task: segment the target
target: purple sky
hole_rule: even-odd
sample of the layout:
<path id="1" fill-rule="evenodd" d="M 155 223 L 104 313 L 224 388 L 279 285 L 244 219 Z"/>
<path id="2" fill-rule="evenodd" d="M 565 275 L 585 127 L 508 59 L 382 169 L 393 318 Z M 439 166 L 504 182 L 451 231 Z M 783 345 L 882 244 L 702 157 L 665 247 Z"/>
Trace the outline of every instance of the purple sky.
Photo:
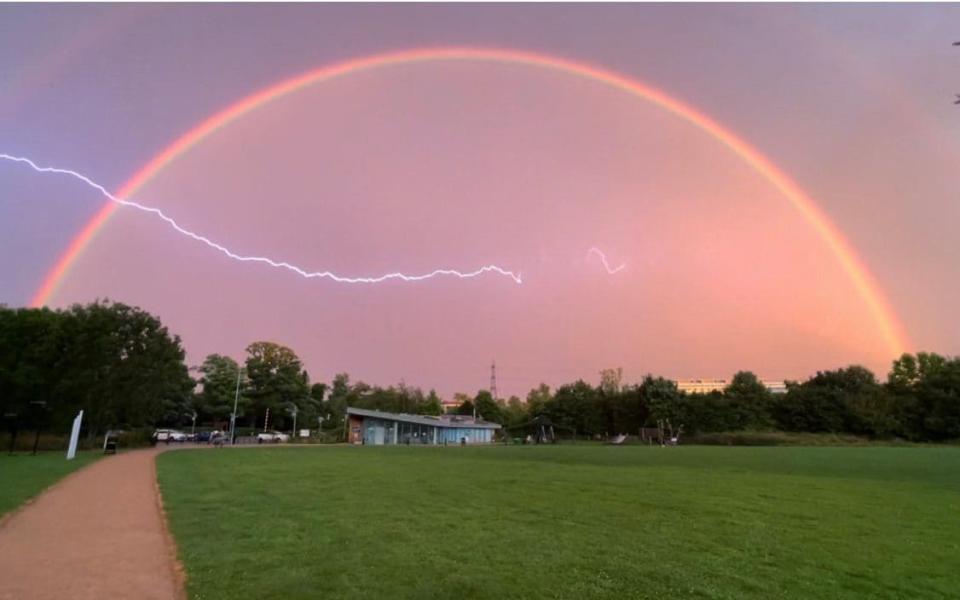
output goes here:
<path id="1" fill-rule="evenodd" d="M 93 243 L 55 298 L 57 306 L 107 296 L 156 312 L 185 341 L 192 363 L 213 351 L 237 356 L 250 341 L 268 338 L 294 347 L 318 381 L 344 370 L 371 383 L 434 386 L 444 395 L 485 387 L 490 359 L 497 358 L 501 392 L 521 395 L 541 380 L 554 384 L 621 365 L 630 381 L 649 371 L 675 377 L 718 377 L 746 367 L 765 377 L 798 377 L 855 361 L 885 374 L 889 359 L 862 302 L 821 242 L 778 193 L 717 142 L 662 110 L 576 78 L 516 66 L 442 63 L 382 69 L 310 88 L 251 114 L 206 140 L 143 189 L 136 199 L 163 208 L 196 230 L 244 251 L 359 275 L 497 264 L 524 272 L 522 287 L 496 276 L 353 288 L 235 263 L 176 235 L 147 216 L 122 210 Z M 960 288 L 955 257 L 960 256 L 960 110 L 950 102 L 960 87 L 960 50 L 953 48 L 960 8 L 954 5 L 664 6 L 355 5 L 1 6 L 0 14 L 0 151 L 77 169 L 114 189 L 177 136 L 225 105 L 282 78 L 340 60 L 399 49 L 458 44 L 528 50 L 596 64 L 648 82 L 701 109 L 761 150 L 817 199 L 875 274 L 917 348 L 960 354 Z M 102 199 L 80 185 L 0 162 L 0 303 L 25 305 L 74 232 L 99 208 Z M 595 244 L 628 269 L 610 276 L 585 252 Z"/>

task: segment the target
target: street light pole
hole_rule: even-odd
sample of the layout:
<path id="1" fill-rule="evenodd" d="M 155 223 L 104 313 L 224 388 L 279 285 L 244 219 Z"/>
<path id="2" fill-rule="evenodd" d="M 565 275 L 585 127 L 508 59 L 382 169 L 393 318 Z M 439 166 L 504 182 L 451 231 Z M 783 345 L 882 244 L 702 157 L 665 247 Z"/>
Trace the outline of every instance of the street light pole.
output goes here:
<path id="1" fill-rule="evenodd" d="M 231 445 L 234 445 L 235 441 L 235 425 L 237 413 L 238 401 L 242 370 L 238 365 L 237 379 L 235 393 L 235 400 L 232 414 L 231 415 L 231 429 L 230 431 Z"/>
<path id="2" fill-rule="evenodd" d="M 287 410 L 293 417 L 293 429 L 291 433 L 291 437 L 295 439 L 296 435 L 296 423 L 297 419 L 298 407 L 294 402 L 291 401 L 289 402 L 290 406 Z"/>

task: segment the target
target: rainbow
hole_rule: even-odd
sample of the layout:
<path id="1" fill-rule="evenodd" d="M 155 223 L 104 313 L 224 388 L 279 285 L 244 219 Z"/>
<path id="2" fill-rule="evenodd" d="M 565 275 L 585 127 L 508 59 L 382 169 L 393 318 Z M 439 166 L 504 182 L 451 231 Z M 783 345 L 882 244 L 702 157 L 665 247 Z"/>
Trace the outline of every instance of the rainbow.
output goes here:
<path id="1" fill-rule="evenodd" d="M 523 51 L 480 48 L 451 47 L 408 50 L 370 56 L 323 67 L 286 79 L 243 98 L 209 117 L 182 135 L 137 171 L 115 194 L 122 198 L 130 198 L 169 165 L 213 133 L 257 108 L 309 86 L 354 73 L 393 66 L 438 61 L 477 61 L 506 63 L 556 71 L 584 78 L 652 103 L 685 120 L 728 148 L 764 178 L 785 197 L 826 244 L 866 304 L 890 352 L 897 357 L 909 347 L 903 329 L 876 282 L 847 240 L 814 201 L 791 178 L 745 141 L 703 113 L 658 89 L 611 71 L 580 62 Z M 49 304 L 60 284 L 83 251 L 118 208 L 114 202 L 106 202 L 75 236 L 46 276 L 30 302 L 34 307 Z"/>

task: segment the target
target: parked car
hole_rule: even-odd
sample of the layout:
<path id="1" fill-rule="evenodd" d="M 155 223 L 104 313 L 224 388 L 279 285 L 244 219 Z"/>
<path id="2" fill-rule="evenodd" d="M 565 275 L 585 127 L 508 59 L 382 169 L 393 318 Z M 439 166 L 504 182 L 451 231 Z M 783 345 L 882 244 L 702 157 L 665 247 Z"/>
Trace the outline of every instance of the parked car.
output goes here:
<path id="1" fill-rule="evenodd" d="M 289 441 L 289 435 L 278 431 L 268 431 L 257 434 L 257 443 L 284 443 Z"/>
<path id="2" fill-rule="evenodd" d="M 188 436 L 184 433 L 176 430 L 168 429 L 159 429 L 154 432 L 153 437 L 156 442 L 183 442 L 187 440 Z"/>

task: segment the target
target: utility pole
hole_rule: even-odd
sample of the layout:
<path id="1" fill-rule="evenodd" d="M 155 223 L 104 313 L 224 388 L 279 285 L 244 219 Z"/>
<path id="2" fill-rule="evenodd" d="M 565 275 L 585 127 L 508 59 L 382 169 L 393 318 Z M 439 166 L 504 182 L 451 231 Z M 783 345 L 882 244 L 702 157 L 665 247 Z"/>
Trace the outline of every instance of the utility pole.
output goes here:
<path id="1" fill-rule="evenodd" d="M 495 403 L 498 398 L 497 386 L 496 379 L 496 364 L 493 360 L 491 366 L 490 391 L 492 398 Z"/>
<path id="2" fill-rule="evenodd" d="M 287 410 L 289 414 L 291 414 L 293 418 L 293 427 L 291 433 L 291 438 L 296 438 L 296 431 L 297 415 L 299 410 L 297 405 L 291 401 Z"/>
<path id="3" fill-rule="evenodd" d="M 239 393 L 242 372 L 242 368 L 238 366 L 235 394 L 235 401 L 233 411 L 231 415 L 231 426 L 230 435 L 231 445 L 235 444 L 235 424 L 237 413 Z"/>

